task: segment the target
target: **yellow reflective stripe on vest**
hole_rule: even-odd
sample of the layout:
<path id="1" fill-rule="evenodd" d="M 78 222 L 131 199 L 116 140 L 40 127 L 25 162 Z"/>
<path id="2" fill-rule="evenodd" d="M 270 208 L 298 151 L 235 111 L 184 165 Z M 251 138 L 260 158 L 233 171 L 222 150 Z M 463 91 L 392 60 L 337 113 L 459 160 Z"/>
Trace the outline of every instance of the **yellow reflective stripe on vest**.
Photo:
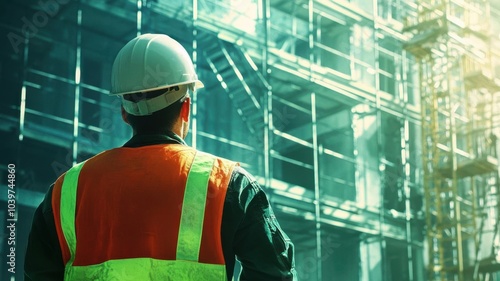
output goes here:
<path id="1" fill-rule="evenodd" d="M 65 175 L 61 190 L 60 215 L 61 225 L 62 231 L 66 240 L 70 253 L 70 258 L 67 265 L 71 266 L 74 260 L 76 249 L 75 216 L 76 218 L 76 208 L 77 188 L 79 175 L 85 161 L 71 168 Z"/>
<path id="2" fill-rule="evenodd" d="M 225 266 L 216 264 L 204 264 L 190 261 L 172 260 L 160 260 L 148 258 L 134 258 L 132 259 L 111 260 L 100 264 L 85 266 L 72 266 L 66 273 L 65 280 L 78 281 L 115 281 L 140 281 L 144 280 L 153 281 L 227 281 Z"/>
<path id="3" fill-rule="evenodd" d="M 176 259 L 179 260 L 198 261 L 202 236 L 207 192 L 208 192 L 208 183 L 215 159 L 209 155 L 197 152 L 191 166 L 187 180 L 182 207 L 181 219 L 179 229 Z"/>

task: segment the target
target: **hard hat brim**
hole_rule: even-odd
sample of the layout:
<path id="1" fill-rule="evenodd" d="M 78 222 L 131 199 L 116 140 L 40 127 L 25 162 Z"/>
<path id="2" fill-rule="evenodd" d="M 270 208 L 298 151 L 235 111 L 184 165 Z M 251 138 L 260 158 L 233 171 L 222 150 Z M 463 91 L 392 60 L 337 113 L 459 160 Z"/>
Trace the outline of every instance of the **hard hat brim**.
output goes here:
<path id="1" fill-rule="evenodd" d="M 130 91 L 124 92 L 115 93 L 111 92 L 108 94 L 111 96 L 120 96 L 141 92 L 147 92 L 159 90 L 166 88 L 188 84 L 194 84 L 193 88 L 191 90 L 195 91 L 195 90 L 199 89 L 204 88 L 204 84 L 199 80 L 194 80 L 196 81 L 178 83 L 174 84 L 164 85 L 152 88 L 150 88 L 146 90 Z"/>

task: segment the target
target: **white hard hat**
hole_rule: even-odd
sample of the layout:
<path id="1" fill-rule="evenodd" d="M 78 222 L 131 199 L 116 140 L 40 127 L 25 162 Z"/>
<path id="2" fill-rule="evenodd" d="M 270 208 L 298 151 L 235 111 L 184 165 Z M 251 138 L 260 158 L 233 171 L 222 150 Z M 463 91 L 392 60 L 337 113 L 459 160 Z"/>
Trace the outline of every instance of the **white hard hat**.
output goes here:
<path id="1" fill-rule="evenodd" d="M 142 92 L 147 92 L 175 86 L 189 84 L 193 85 L 193 90 L 204 86 L 195 73 L 194 66 L 189 55 L 182 45 L 168 36 L 163 34 L 143 34 L 133 39 L 124 46 L 119 52 L 116 57 L 112 67 L 111 88 L 110 95 L 121 96 L 128 94 Z M 151 106 L 141 106 L 141 112 L 136 111 L 128 113 L 136 115 L 148 115 L 154 112 L 150 112 L 150 108 L 156 111 L 166 107 L 182 97 L 180 95 L 178 99 L 172 101 L 172 97 L 164 100 L 160 99 L 146 101 Z M 166 91 L 165 96 L 175 92 Z"/>

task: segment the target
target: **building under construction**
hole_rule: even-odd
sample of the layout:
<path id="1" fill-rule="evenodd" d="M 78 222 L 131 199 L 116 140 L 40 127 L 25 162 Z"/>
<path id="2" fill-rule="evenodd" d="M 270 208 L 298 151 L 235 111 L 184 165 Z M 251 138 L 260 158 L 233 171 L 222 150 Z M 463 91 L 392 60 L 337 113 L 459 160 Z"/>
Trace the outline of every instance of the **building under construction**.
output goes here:
<path id="1" fill-rule="evenodd" d="M 109 96 L 111 66 L 119 49 L 138 34 L 164 33 L 179 41 L 190 53 L 205 87 L 194 94 L 188 144 L 198 149 L 237 161 L 255 176 L 268 195 L 281 225 L 295 245 L 298 280 L 326 280 L 413 281 L 436 280 L 471 281 L 500 281 L 500 188 L 498 138 L 500 134 L 500 1 L 494 0 L 196 0 L 185 1 L 145 0 L 67 1 L 57 0 L 33 1 L 1 1 L 0 8 L 0 86 L 1 192 L 0 224 L 4 230 L 0 245 L 2 255 L 8 254 L 8 164 L 16 166 L 16 249 L 17 271 L 12 275 L 6 263 L 0 264 L 1 280 L 23 280 L 22 265 L 32 217 L 50 185 L 70 167 L 104 150 L 123 145 L 131 137 L 131 130 L 120 118 L 120 100 Z"/>

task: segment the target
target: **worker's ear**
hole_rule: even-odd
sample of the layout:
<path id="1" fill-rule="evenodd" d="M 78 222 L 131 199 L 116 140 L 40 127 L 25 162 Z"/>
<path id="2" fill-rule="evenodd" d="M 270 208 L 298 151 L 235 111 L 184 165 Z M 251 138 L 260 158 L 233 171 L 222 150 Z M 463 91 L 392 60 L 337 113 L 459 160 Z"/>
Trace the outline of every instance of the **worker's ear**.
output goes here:
<path id="1" fill-rule="evenodd" d="M 181 108 L 180 116 L 182 121 L 187 122 L 189 121 L 190 113 L 190 109 L 191 101 L 190 97 L 187 97 L 184 101 Z"/>
<path id="2" fill-rule="evenodd" d="M 125 123 L 130 124 L 128 120 L 128 114 L 125 110 L 123 106 L 121 106 L 121 113 L 122 119 Z"/>

